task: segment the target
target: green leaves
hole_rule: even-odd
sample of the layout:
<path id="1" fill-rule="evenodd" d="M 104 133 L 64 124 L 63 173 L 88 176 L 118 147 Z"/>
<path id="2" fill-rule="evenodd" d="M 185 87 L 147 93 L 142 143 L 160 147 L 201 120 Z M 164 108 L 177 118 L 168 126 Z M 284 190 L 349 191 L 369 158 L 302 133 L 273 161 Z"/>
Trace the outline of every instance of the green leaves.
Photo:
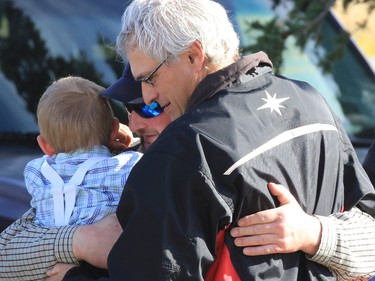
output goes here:
<path id="1" fill-rule="evenodd" d="M 267 53 L 274 64 L 274 72 L 279 72 L 282 67 L 283 61 L 283 52 L 286 48 L 286 42 L 289 37 L 294 37 L 297 46 L 304 50 L 307 43 L 312 41 L 318 48 L 324 42 L 330 41 L 332 48 L 323 54 L 320 54 L 320 58 L 319 65 L 326 71 L 330 71 L 332 63 L 340 59 L 344 54 L 345 47 L 351 35 L 345 31 L 341 31 L 334 35 L 330 34 L 328 35 L 324 33 L 324 24 L 326 24 L 330 16 L 330 10 L 336 1 L 328 0 L 317 0 L 313 1 L 307 0 L 272 0 L 273 4 L 274 16 L 269 20 L 265 22 L 255 21 L 247 21 L 249 27 L 247 31 L 253 36 L 257 34 L 252 43 L 242 47 L 244 54 L 262 50 Z M 362 3 L 367 3 L 369 14 L 375 11 L 375 0 L 343 0 L 341 5 L 346 9 L 351 5 Z M 367 18 L 358 22 L 358 28 L 365 28 L 367 23 Z M 283 9 L 285 15 L 282 18 L 276 11 L 276 9 Z"/>

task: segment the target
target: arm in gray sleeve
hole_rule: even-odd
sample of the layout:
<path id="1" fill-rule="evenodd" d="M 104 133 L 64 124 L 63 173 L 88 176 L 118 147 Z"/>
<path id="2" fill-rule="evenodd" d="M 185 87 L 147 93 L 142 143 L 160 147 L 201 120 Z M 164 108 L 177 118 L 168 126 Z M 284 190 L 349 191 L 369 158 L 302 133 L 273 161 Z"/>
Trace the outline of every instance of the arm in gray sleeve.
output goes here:
<path id="1" fill-rule="evenodd" d="M 360 277 L 370 277 L 375 276 L 375 221 L 371 216 L 361 211 L 357 208 L 354 208 L 349 211 L 333 214 L 328 217 L 317 216 L 322 224 L 322 240 L 318 252 L 313 256 L 308 258 L 323 265 L 327 266 L 338 280 L 351 280 Z"/>
<path id="2" fill-rule="evenodd" d="M 0 234 L 0 279 L 9 281 L 16 280 L 45 280 L 47 270 L 57 263 L 72 263 L 79 264 L 73 255 L 72 244 L 73 234 L 77 227 L 70 226 L 66 226 L 58 228 L 37 226 L 33 222 L 35 215 L 34 211 L 32 208 L 24 214 L 22 218 L 16 221 Z"/>

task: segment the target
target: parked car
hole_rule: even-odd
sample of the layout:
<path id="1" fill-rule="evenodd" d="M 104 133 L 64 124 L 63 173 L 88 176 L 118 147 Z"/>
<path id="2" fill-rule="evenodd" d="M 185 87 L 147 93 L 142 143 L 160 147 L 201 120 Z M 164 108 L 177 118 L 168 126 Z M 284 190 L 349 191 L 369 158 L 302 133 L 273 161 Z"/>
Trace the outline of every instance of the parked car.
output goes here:
<path id="1" fill-rule="evenodd" d="M 66 0 L 62 1 L 48 0 L 0 0 L 0 172 L 0 231 L 23 214 L 30 206 L 29 202 L 30 198 L 24 185 L 23 172 L 26 163 L 36 157 L 43 155 L 36 142 L 38 131 L 35 113 L 39 97 L 51 81 L 67 75 L 76 75 L 92 80 L 101 85 L 107 86 L 116 80 L 122 74 L 123 64 L 116 57 L 113 46 L 120 27 L 121 17 L 128 1 L 112 0 Z M 321 91 L 333 108 L 343 121 L 362 159 L 371 139 L 375 138 L 375 83 L 374 74 L 369 72 L 355 46 L 348 46 L 348 52 L 344 61 L 339 62 L 331 75 L 322 74 L 308 49 L 301 52 L 291 45 L 285 53 L 287 63 L 281 74 L 309 82 Z M 233 16 L 232 18 L 241 36 L 241 43 L 246 44 L 249 36 L 246 32 L 246 18 L 271 17 L 272 11 L 269 1 L 230 0 L 219 0 Z M 126 115 L 121 104 L 113 102 L 115 113 L 123 123 L 127 122 Z M 327 32 L 336 32 L 337 24 L 333 19 L 331 23 L 327 22 Z M 304 65 L 296 70 L 296 66 Z"/>

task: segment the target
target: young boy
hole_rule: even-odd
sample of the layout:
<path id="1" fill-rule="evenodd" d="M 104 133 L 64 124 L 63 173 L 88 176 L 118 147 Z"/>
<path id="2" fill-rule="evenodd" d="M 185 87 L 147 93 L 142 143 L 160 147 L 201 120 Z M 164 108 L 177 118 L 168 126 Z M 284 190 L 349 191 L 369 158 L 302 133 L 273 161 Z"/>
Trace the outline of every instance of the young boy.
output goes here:
<path id="1" fill-rule="evenodd" d="M 37 139 L 39 146 L 46 155 L 40 158 L 30 161 L 25 168 L 24 174 L 27 188 L 32 197 L 31 205 L 36 211 L 36 218 L 35 223 L 45 226 L 77 225 L 90 224 L 101 219 L 116 210 L 124 185 L 131 170 L 142 154 L 133 151 L 129 151 L 113 156 L 107 145 L 110 140 L 115 140 L 119 129 L 119 121 L 114 116 L 108 100 L 99 96 L 103 88 L 95 83 L 79 77 L 65 77 L 51 84 L 41 98 L 38 105 L 37 115 L 40 134 Z"/>

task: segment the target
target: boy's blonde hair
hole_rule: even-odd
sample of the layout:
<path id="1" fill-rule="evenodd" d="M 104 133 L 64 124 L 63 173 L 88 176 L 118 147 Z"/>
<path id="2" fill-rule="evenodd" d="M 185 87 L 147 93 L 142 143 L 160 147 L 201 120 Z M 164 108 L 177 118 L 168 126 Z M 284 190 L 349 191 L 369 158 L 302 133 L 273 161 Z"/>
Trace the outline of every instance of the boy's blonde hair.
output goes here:
<path id="1" fill-rule="evenodd" d="M 56 153 L 64 152 L 68 153 L 80 148 L 88 149 L 96 145 L 107 145 L 109 140 L 113 125 L 113 112 L 107 99 L 99 95 L 104 88 L 89 80 L 79 77 L 70 77 L 62 78 L 54 82 L 49 86 L 40 99 L 38 104 L 37 115 L 40 133 L 49 143 L 54 149 Z"/>

